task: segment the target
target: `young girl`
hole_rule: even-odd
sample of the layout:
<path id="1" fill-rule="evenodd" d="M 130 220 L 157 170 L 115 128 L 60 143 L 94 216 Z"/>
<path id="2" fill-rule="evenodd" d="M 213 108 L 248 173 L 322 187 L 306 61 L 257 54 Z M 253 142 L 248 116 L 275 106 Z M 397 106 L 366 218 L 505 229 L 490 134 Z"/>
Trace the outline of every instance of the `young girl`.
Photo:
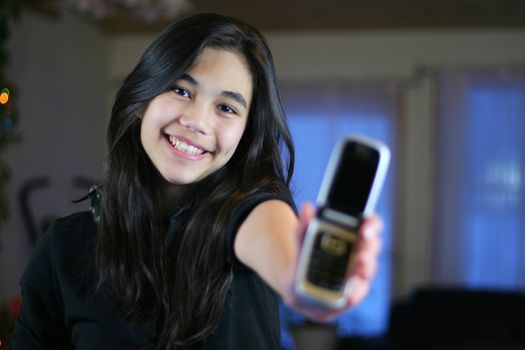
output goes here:
<path id="1" fill-rule="evenodd" d="M 108 131 L 107 175 L 103 185 L 91 191 L 92 211 L 78 213 L 58 220 L 42 238 L 22 279 L 23 303 L 11 349 L 280 349 L 278 298 L 314 320 L 323 321 L 342 312 L 304 303 L 295 296 L 292 286 L 304 229 L 315 213 L 312 204 L 305 204 L 297 218 L 289 188 L 294 163 L 293 146 L 279 98 L 271 54 L 265 40 L 257 30 L 239 21 L 220 15 L 203 14 L 184 19 L 167 28 L 148 48 L 117 94 Z M 376 268 L 381 221 L 374 216 L 363 224 L 356 267 L 351 276 L 353 286 L 348 308 L 364 298 Z"/>

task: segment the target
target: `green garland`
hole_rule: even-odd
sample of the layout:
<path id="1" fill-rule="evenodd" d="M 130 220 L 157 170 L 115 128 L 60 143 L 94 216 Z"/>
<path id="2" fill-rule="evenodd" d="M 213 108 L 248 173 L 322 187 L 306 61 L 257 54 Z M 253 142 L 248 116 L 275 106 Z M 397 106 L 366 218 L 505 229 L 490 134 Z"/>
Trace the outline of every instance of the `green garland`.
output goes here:
<path id="1" fill-rule="evenodd" d="M 20 136 L 16 129 L 18 121 L 18 116 L 16 103 L 17 91 L 13 84 L 7 80 L 5 74 L 9 58 L 7 44 L 10 32 L 10 27 L 15 19 L 19 16 L 20 10 L 19 1 L 15 0 L 0 0 L 1 4 L 0 9 L 0 229 L 7 222 L 9 215 L 7 188 L 10 175 L 10 170 L 8 164 L 2 159 L 2 155 L 9 146 L 19 140 Z"/>

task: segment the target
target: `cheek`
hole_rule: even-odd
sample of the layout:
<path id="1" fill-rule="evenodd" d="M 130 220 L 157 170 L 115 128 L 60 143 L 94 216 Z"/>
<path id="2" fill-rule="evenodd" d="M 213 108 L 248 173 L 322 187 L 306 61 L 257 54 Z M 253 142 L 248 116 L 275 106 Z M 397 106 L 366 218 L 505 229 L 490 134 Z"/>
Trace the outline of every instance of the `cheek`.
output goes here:
<path id="1" fill-rule="evenodd" d="M 144 148 L 145 144 L 145 141 L 147 133 L 147 125 L 145 125 L 144 119 L 141 120 L 140 129 L 140 140 Z"/>
<path id="2" fill-rule="evenodd" d="M 150 138 L 151 132 L 148 120 L 142 119 L 140 129 L 140 139 L 143 146 L 145 147 L 148 142 L 149 138 Z"/>
<path id="3" fill-rule="evenodd" d="M 145 150 L 149 157 L 151 158 L 153 154 L 153 150 L 157 147 L 159 140 L 159 130 L 155 120 L 149 116 L 142 119 L 140 129 L 140 141 L 144 150 Z"/>
<path id="4" fill-rule="evenodd" d="M 151 137 L 154 135 L 158 134 L 161 129 L 162 122 L 161 118 L 156 115 L 152 113 L 143 116 L 141 123 L 141 138 L 146 137 Z"/>
<path id="5" fill-rule="evenodd" d="M 228 146 L 230 155 L 233 154 L 236 150 L 238 146 L 243 135 L 245 129 L 245 125 L 234 127 L 230 129 L 229 129 L 225 138 L 226 142 L 228 142 Z"/>

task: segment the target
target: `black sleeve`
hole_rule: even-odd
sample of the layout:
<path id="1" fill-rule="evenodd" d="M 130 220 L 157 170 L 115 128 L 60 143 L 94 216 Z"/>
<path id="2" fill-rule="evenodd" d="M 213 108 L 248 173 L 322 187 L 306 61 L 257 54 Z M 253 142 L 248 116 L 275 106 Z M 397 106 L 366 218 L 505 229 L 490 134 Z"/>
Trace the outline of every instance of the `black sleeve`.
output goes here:
<path id="1" fill-rule="evenodd" d="M 13 341 L 10 350 L 38 349 L 63 349 L 65 344 L 69 342 L 66 332 L 63 314 L 63 310 L 57 289 L 57 283 L 53 268 L 51 248 L 52 227 L 41 237 L 21 280 L 22 296 L 22 306 L 17 321 Z"/>
<path id="2" fill-rule="evenodd" d="M 232 264 L 235 268 L 248 269 L 245 265 L 237 259 L 234 250 L 234 244 L 237 232 L 239 228 L 247 217 L 256 206 L 265 201 L 277 199 L 285 202 L 291 206 L 295 212 L 295 206 L 290 198 L 269 193 L 257 193 L 249 197 L 236 208 L 233 212 L 228 225 L 226 236 L 228 262 Z"/>

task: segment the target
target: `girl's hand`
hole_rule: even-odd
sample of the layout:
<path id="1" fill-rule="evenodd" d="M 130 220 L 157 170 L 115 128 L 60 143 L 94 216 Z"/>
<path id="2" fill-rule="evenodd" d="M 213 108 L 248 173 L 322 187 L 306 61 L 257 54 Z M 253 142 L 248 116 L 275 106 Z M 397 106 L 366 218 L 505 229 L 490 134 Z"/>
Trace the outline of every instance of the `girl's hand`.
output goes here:
<path id="1" fill-rule="evenodd" d="M 380 235 L 383 225 L 381 219 L 375 214 L 364 221 L 359 230 L 359 241 L 355 258 L 354 266 L 348 277 L 348 283 L 351 283 L 350 290 L 345 309 L 333 309 L 320 305 L 316 305 L 305 301 L 297 296 L 294 289 L 295 277 L 295 272 L 293 277 L 286 288 L 286 292 L 283 295 L 284 302 L 313 321 L 324 322 L 328 321 L 343 313 L 361 302 L 367 296 L 378 266 L 378 259 L 381 248 L 381 242 Z M 312 204 L 306 203 L 301 208 L 297 229 L 298 247 L 302 247 L 305 232 L 309 223 L 315 216 L 315 209 Z"/>

